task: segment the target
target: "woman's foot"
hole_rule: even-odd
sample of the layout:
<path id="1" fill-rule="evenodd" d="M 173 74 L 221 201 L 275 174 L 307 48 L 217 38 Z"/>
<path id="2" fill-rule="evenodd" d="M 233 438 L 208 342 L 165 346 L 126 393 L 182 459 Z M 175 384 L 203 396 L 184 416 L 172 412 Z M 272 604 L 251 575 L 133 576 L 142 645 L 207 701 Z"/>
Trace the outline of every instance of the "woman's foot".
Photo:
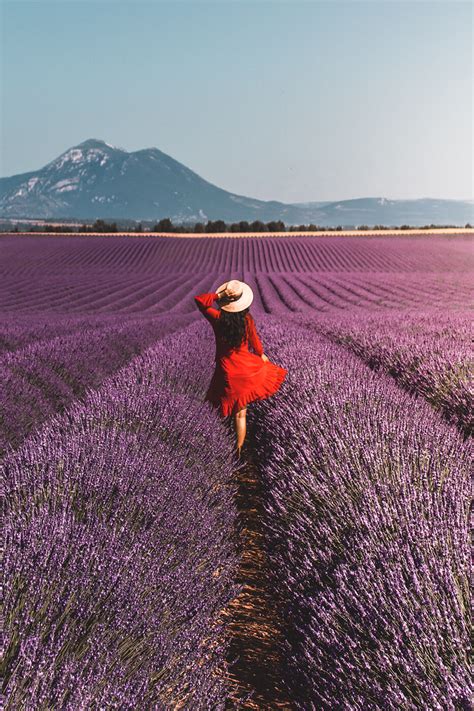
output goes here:
<path id="1" fill-rule="evenodd" d="M 236 447 L 235 452 L 236 459 L 235 466 L 235 471 L 238 471 L 242 469 L 245 469 L 248 463 L 247 457 L 246 457 L 242 447 Z"/>

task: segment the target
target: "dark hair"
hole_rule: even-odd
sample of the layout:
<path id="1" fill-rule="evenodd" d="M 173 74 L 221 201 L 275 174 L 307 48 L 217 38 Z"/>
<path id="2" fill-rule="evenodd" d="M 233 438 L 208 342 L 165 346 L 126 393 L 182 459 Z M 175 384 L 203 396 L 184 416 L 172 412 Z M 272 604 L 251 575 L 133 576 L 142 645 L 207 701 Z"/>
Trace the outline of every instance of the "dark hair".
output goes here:
<path id="1" fill-rule="evenodd" d="M 238 347 L 245 339 L 247 335 L 248 321 L 253 318 L 249 313 L 249 307 L 238 312 L 229 312 L 221 309 L 220 317 L 217 321 L 217 327 L 220 334 L 232 347 Z"/>

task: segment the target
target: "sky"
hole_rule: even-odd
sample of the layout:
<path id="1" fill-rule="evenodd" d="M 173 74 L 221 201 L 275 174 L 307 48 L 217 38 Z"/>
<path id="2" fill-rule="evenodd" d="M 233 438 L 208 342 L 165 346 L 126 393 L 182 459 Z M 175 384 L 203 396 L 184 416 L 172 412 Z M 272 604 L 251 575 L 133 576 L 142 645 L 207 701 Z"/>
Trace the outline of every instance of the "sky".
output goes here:
<path id="1" fill-rule="evenodd" d="M 91 137 L 131 151 L 155 146 L 222 189 L 252 198 L 290 202 L 343 200 L 364 197 L 473 199 L 473 7 L 471 2 L 418 0 L 172 0 L 1 0 L 0 173 L 2 177 L 39 169 L 69 148 Z"/>

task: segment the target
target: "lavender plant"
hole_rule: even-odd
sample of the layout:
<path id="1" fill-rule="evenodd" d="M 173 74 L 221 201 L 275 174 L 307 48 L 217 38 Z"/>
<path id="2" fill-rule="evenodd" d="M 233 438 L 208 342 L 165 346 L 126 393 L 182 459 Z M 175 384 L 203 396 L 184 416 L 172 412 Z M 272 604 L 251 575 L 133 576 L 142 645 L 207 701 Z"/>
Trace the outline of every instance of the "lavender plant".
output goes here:
<path id="1" fill-rule="evenodd" d="M 406 310 L 401 318 L 399 314 L 362 313 L 351 313 L 345 317 L 330 317 L 313 320 L 305 315 L 298 317 L 301 323 L 312 325 L 335 342 L 344 346 L 359 356 L 372 368 L 383 370 L 392 376 L 407 390 L 423 397 L 450 422 L 459 427 L 466 436 L 472 436 L 474 429 L 474 390 L 473 386 L 474 362 L 472 351 L 472 319 L 469 311 L 442 312 L 433 309 L 418 311 Z"/>
<path id="2" fill-rule="evenodd" d="M 11 353 L 4 354 L 0 359 L 0 376 L 2 384 L 0 428 L 0 454 L 10 447 L 17 447 L 26 436 L 54 413 L 62 410 L 75 399 L 82 396 L 87 387 L 98 387 L 105 377 L 119 368 L 148 345 L 188 321 L 187 317 L 163 318 L 146 321 L 137 319 L 124 324 L 117 321 L 103 328 L 82 329 L 70 335 L 61 335 L 49 340 L 33 343 Z"/>
<path id="3" fill-rule="evenodd" d="M 470 460 L 472 418 L 471 363 L 468 300 L 472 292 L 472 236 L 403 237 L 395 234 L 376 237 L 189 238 L 1 236 L 0 241 L 0 364 L 3 390 L 2 448 L 6 514 L 4 688 L 7 709 L 224 709 L 229 700 L 227 604 L 237 594 L 236 511 L 231 477 L 233 436 L 203 399 L 214 366 L 212 333 L 196 312 L 191 296 L 235 277 L 254 288 L 253 308 L 268 356 L 289 369 L 289 378 L 278 395 L 249 408 L 266 505 L 263 531 L 274 577 L 271 582 L 286 626 L 286 686 L 297 710 L 386 709 L 458 711 L 469 708 L 468 625 L 467 477 Z"/>
<path id="4" fill-rule="evenodd" d="M 286 623 L 287 685 L 298 709 L 408 709 L 426 708 L 452 711 L 468 708 L 471 686 L 468 663 L 469 637 L 468 488 L 472 441 L 464 442 L 456 428 L 444 422 L 425 402 L 401 391 L 389 377 L 368 370 L 356 357 L 313 332 L 267 317 L 261 325 L 262 337 L 273 346 L 282 364 L 289 369 L 288 386 L 275 398 L 257 403 L 254 425 L 258 461 L 266 496 L 265 528 L 267 551 L 275 574 L 272 581 Z"/>
<path id="5" fill-rule="evenodd" d="M 167 338 L 138 357 L 102 385 L 29 437 L 17 452 L 9 452 L 2 465 L 6 494 L 5 618 L 4 691 L 7 709 L 163 708 L 222 709 L 227 695 L 226 622 L 222 612 L 240 588 L 235 584 L 237 557 L 233 540 L 236 514 L 230 477 L 233 466 L 233 441 L 208 404 L 203 402 L 199 382 L 190 369 L 188 377 L 176 377 L 191 363 L 179 339 Z"/>

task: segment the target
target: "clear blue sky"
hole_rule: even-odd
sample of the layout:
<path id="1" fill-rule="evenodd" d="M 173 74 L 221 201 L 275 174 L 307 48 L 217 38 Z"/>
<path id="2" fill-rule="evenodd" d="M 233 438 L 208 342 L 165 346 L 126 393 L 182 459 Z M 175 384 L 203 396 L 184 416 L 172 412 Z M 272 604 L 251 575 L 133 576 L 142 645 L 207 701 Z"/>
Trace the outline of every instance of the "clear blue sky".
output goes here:
<path id="1" fill-rule="evenodd" d="M 2 0 L 1 177 L 38 169 L 70 147 L 88 138 L 97 138 L 130 151 L 154 146 L 160 149 L 221 188 L 257 199 L 291 201 L 331 200 L 381 196 L 392 198 L 438 197 L 472 199 L 473 138 L 472 133 L 472 6 L 470 2 L 409 0 L 338 1 L 222 0 L 127 1 L 109 0 Z"/>

